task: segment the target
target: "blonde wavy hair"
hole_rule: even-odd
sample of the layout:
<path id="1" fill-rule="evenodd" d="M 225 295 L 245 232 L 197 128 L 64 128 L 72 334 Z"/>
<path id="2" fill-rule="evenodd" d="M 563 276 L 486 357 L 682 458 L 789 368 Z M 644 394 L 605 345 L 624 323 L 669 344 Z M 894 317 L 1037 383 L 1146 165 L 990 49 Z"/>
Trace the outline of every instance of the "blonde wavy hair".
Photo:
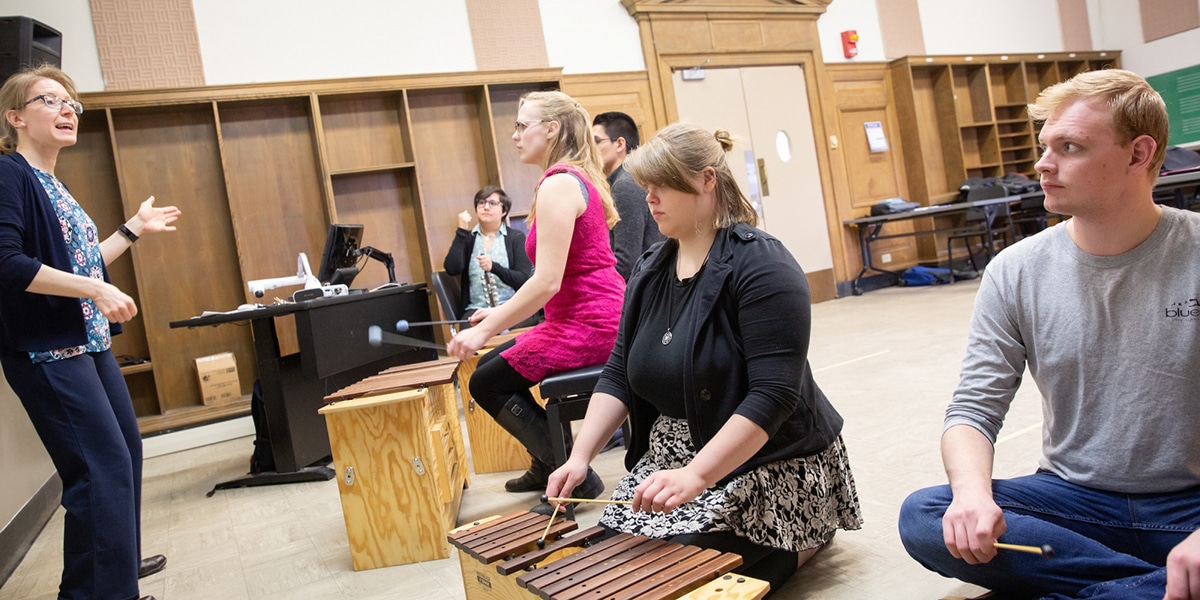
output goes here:
<path id="1" fill-rule="evenodd" d="M 570 96 L 557 91 L 528 92 L 520 98 L 519 108 L 528 104 L 535 108 L 541 119 L 558 123 L 558 133 L 550 138 L 545 158 L 541 166 L 544 170 L 555 164 L 563 163 L 580 168 L 600 194 L 607 224 L 610 229 L 620 220 L 603 170 L 602 162 L 590 128 L 590 118 L 586 110 Z M 536 210 L 536 190 L 535 197 L 528 220 L 533 221 Z"/>
<path id="2" fill-rule="evenodd" d="M 716 174 L 716 202 L 713 226 L 720 229 L 742 222 L 757 227 L 758 214 L 738 187 L 726 161 L 726 155 L 733 147 L 734 140 L 726 130 L 711 132 L 692 124 L 676 123 L 663 128 L 650 140 L 642 145 L 625 160 L 624 166 L 638 184 L 644 186 L 653 185 L 691 194 L 699 194 L 700 190 L 692 184 L 692 180 L 706 168 L 712 167 Z"/>
<path id="3" fill-rule="evenodd" d="M 10 110 L 21 111 L 25 106 L 32 88 L 42 79 L 50 79 L 62 85 L 71 98 L 76 98 L 76 89 L 73 80 L 62 70 L 52 65 L 43 64 L 38 66 L 25 68 L 10 76 L 0 89 L 0 113 L 3 117 L 0 127 L 0 155 L 9 154 L 16 151 L 18 140 L 16 128 L 8 121 L 7 114 Z"/>
<path id="4" fill-rule="evenodd" d="M 1168 114 L 1163 98 L 1142 77 L 1129 71 L 1117 69 L 1106 69 L 1082 73 L 1066 81 L 1050 86 L 1041 92 L 1034 103 L 1028 105 L 1028 113 L 1035 121 L 1044 121 L 1054 113 L 1078 101 L 1100 102 L 1109 108 L 1114 132 L 1118 143 L 1124 146 L 1141 135 L 1149 135 L 1157 144 L 1150 168 L 1150 173 L 1155 179 L 1164 161 L 1169 134 Z"/>

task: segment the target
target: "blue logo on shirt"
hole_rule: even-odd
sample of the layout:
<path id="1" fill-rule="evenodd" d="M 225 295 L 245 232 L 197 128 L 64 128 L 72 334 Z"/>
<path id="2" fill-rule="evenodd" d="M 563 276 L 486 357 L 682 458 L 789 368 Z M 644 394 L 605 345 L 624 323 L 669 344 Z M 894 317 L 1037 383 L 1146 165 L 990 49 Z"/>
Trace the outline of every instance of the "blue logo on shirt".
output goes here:
<path id="1" fill-rule="evenodd" d="M 1193 298 L 1182 302 L 1174 302 L 1165 309 L 1165 316 L 1168 318 L 1193 318 L 1200 317 L 1200 300 Z"/>

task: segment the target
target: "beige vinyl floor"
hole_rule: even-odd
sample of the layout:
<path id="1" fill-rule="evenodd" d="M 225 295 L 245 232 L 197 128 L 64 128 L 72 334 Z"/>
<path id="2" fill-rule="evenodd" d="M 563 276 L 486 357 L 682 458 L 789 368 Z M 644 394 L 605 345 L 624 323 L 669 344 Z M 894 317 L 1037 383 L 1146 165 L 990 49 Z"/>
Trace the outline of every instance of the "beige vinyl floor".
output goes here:
<path id="1" fill-rule="evenodd" d="M 828 598 L 936 599 L 946 596 L 975 596 L 983 590 L 926 571 L 906 555 L 895 532 L 898 508 L 910 490 L 945 482 L 938 447 L 943 411 L 955 385 L 977 281 L 946 286 L 886 289 L 814 305 L 810 360 L 818 382 L 845 419 L 844 433 L 866 522 L 860 531 L 839 532 L 832 544 L 801 569 L 776 597 L 781 599 Z M 166 570 L 142 580 L 142 592 L 164 600 L 205 599 L 378 599 L 449 600 L 465 597 L 456 558 L 357 572 L 353 570 L 335 481 L 223 491 L 208 499 L 204 495 L 215 484 L 246 473 L 253 440 L 243 438 L 145 460 L 142 546 L 146 554 L 165 553 L 169 560 Z M 54 599 L 60 574 L 63 511 L 57 511 L 19 567 L 0 590 L 0 599 Z M 1039 453 L 1040 412 L 1035 388 L 1029 384 L 1021 391 L 997 444 L 996 477 L 1032 473 Z M 536 503 L 536 494 L 507 494 L 501 484 L 516 473 L 474 475 L 464 495 L 458 522 L 524 510 Z M 624 474 L 622 448 L 601 455 L 594 464 L 610 487 Z M 602 510 L 588 506 L 576 514 L 581 525 L 594 525 Z"/>

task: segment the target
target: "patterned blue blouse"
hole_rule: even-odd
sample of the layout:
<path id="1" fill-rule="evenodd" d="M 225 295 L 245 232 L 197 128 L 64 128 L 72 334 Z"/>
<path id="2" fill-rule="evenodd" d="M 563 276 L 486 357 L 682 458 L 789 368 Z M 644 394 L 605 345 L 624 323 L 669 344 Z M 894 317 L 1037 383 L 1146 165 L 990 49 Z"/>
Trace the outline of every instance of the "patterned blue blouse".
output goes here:
<path id="1" fill-rule="evenodd" d="M 65 241 L 71 251 L 73 272 L 77 275 L 103 280 L 103 259 L 95 224 L 60 181 L 52 174 L 33 168 L 53 204 L 58 217 Z M 111 348 L 111 338 L 109 322 L 97 308 L 91 299 L 81 298 L 80 303 L 88 331 L 88 343 L 84 345 L 48 351 L 30 352 L 30 358 L 36 364 L 66 359 L 88 352 L 102 352 Z"/>

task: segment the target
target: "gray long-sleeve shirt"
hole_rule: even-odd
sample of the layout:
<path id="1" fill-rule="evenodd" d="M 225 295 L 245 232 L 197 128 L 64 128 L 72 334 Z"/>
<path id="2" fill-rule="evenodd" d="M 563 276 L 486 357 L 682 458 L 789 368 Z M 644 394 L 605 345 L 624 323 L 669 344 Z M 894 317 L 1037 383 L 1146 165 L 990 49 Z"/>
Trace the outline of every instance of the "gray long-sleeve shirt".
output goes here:
<path id="1" fill-rule="evenodd" d="M 972 425 L 994 443 L 1027 364 L 1043 398 L 1043 456 L 1041 466 L 1074 483 L 1104 490 L 1129 493 L 1172 492 L 1200 484 L 1200 214 L 1165 208 L 1159 224 L 1147 240 L 1129 252 L 1109 257 L 1091 256 L 1076 247 L 1063 223 L 1003 251 L 987 268 L 976 300 L 960 382 L 947 411 L 945 428 L 960 424 Z"/>

